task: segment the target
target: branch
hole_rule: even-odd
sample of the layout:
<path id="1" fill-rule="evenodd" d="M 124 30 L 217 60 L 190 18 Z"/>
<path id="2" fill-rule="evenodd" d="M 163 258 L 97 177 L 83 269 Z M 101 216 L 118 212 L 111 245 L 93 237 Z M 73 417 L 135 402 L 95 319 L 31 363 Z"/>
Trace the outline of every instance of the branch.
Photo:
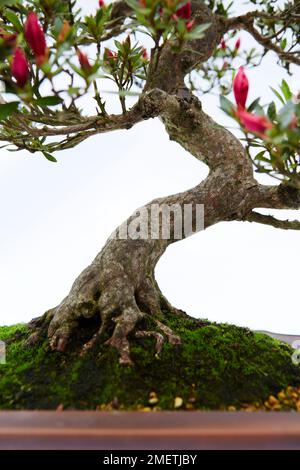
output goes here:
<path id="1" fill-rule="evenodd" d="M 57 127 L 46 125 L 40 127 L 29 125 L 33 120 L 30 115 L 26 116 L 19 113 L 15 113 L 7 120 L 3 126 L 3 130 L 7 132 L 13 130 L 11 135 L 5 132 L 0 134 L 0 141 L 4 141 L 12 144 L 16 146 L 20 149 L 26 149 L 31 152 L 42 151 L 41 146 L 37 145 L 35 139 L 56 136 L 67 137 L 63 140 L 49 144 L 43 149 L 47 151 L 56 151 L 72 147 L 78 144 L 87 138 L 92 135 L 123 129 L 130 129 L 136 124 L 144 120 L 158 116 L 167 103 L 167 94 L 160 90 L 154 89 L 147 93 L 143 93 L 135 106 L 129 111 L 124 114 L 105 116 L 93 116 L 82 119 L 78 124 L 61 126 Z"/>
<path id="2" fill-rule="evenodd" d="M 255 11 L 225 20 L 226 30 L 228 31 L 232 29 L 243 29 L 250 33 L 256 40 L 260 44 L 266 49 L 275 52 L 281 60 L 298 65 L 300 65 L 300 56 L 299 58 L 300 51 L 286 52 L 271 39 L 278 36 L 279 32 L 270 36 L 265 36 L 258 31 L 255 26 L 255 21 L 260 20 L 267 20 L 279 23 L 283 23 L 283 27 L 280 32 L 282 32 L 292 25 L 298 25 L 300 22 L 300 15 L 293 12 L 293 7 L 280 13 L 271 15 L 267 13 L 259 11 Z"/>
<path id="3" fill-rule="evenodd" d="M 118 36 L 124 32 L 128 27 L 128 25 L 124 24 L 126 19 L 131 16 L 133 11 L 131 7 L 127 3 L 127 2 L 122 0 L 114 2 L 112 9 L 111 16 L 111 20 L 108 26 L 110 30 L 99 39 L 99 43 L 101 43 Z M 93 44 L 96 40 L 93 38 L 86 37 L 76 44 L 78 45 L 86 45 Z"/>
<path id="4" fill-rule="evenodd" d="M 248 22 L 248 21 L 252 21 L 256 19 L 263 19 L 275 21 L 276 20 L 280 21 L 284 19 L 285 15 L 283 14 L 273 15 L 257 10 L 246 13 L 247 14 L 237 16 L 236 17 L 228 18 L 225 19 L 227 30 L 242 28 L 244 24 Z"/>
<path id="5" fill-rule="evenodd" d="M 290 186 L 286 184 L 281 184 L 277 186 L 269 186 L 259 184 L 256 189 L 255 199 L 254 203 L 256 204 L 252 207 L 268 208 L 273 209 L 296 209 L 300 209 L 300 189 L 295 188 Z"/>
<path id="6" fill-rule="evenodd" d="M 296 220 L 292 221 L 288 220 L 280 220 L 270 215 L 264 215 L 254 211 L 252 211 L 246 218 L 245 220 L 262 224 L 271 226 L 277 228 L 287 230 L 300 230 L 300 221 Z"/>
<path id="7" fill-rule="evenodd" d="M 210 8 L 201 0 L 194 0 L 192 3 L 192 16 L 195 21 L 195 26 L 206 24 L 210 25 L 201 38 L 187 41 L 183 49 L 180 53 L 175 53 L 170 43 L 165 45 L 158 55 L 155 53 L 148 67 L 148 76 L 145 89 L 159 88 L 169 93 L 173 94 L 177 92 L 178 88 L 184 87 L 184 77 L 192 70 L 209 59 L 220 42 L 225 32 L 225 26 L 222 17 L 213 14 Z"/>
<path id="8" fill-rule="evenodd" d="M 292 54 L 284 51 L 268 37 L 264 36 L 257 30 L 252 22 L 247 22 L 243 24 L 243 29 L 249 32 L 256 40 L 260 44 L 266 49 L 271 50 L 277 54 L 280 59 L 286 62 L 295 64 L 296 65 L 300 65 L 300 56 L 299 58 Z"/>

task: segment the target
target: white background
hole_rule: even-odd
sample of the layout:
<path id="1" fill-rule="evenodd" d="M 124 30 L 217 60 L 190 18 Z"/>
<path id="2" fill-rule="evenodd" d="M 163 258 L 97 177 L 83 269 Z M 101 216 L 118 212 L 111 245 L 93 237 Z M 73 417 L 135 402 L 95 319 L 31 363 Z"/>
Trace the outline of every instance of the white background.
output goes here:
<path id="1" fill-rule="evenodd" d="M 92 138 L 75 149 L 56 154 L 58 164 L 50 163 L 38 154 L 32 155 L 25 152 L 12 153 L 0 149 L 0 325 L 27 321 L 59 303 L 69 290 L 74 279 L 93 259 L 113 229 L 136 208 L 156 197 L 171 194 L 196 185 L 207 173 L 206 167 L 186 152 L 176 143 L 170 142 L 162 124 L 156 119 L 138 125 L 129 131 L 121 131 Z M 170 247 L 160 261 L 156 271 L 158 282 L 168 299 L 176 306 L 197 317 L 281 332 L 300 334 L 299 305 L 299 232 L 287 232 L 251 223 L 231 222 L 218 225 Z M 273 54 L 268 54 L 262 67 L 248 72 L 251 85 L 250 100 L 262 95 L 265 102 L 272 98 L 269 86 L 277 87 L 284 73 L 277 67 Z M 203 98 L 203 108 L 219 122 L 230 126 L 234 125 L 219 108 L 217 95 Z M 289 81 L 296 92 L 299 88 L 299 76 L 294 75 Z M 242 45 L 246 48 L 253 44 L 250 38 L 242 32 Z M 280 217 L 299 216 L 299 211 L 284 212 Z M 89 0 L 89 8 L 97 8 L 97 0 Z M 236 11 L 240 14 L 246 7 L 238 7 Z"/>

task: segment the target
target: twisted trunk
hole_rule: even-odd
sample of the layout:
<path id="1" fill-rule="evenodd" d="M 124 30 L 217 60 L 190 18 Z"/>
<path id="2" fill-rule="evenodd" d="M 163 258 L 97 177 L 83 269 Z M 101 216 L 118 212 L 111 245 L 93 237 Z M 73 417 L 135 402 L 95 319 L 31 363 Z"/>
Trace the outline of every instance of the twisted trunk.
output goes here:
<path id="1" fill-rule="evenodd" d="M 175 216 L 171 212 L 170 223 L 170 234 L 166 237 L 162 230 L 163 217 L 159 218 L 159 229 L 154 235 L 150 219 L 143 228 L 140 214 L 150 214 L 153 207 L 163 212 L 165 207 L 169 208 L 178 207 L 183 214 L 187 204 L 192 206 L 193 232 L 183 233 L 183 238 L 197 232 L 201 228 L 206 229 L 220 221 L 246 220 L 254 207 L 274 207 L 275 201 L 284 208 L 286 194 L 280 193 L 280 188 L 267 187 L 261 186 L 254 180 L 252 166 L 241 144 L 230 132 L 218 125 L 202 111 L 200 102 L 186 90 L 182 90 L 176 95 L 169 95 L 159 90 L 154 92 L 157 108 L 171 139 L 175 140 L 198 159 L 206 163 L 211 168 L 207 178 L 195 187 L 185 192 L 154 200 L 138 210 L 121 225 L 92 262 L 75 281 L 68 296 L 55 308 L 47 314 L 47 321 L 51 320 L 48 332 L 52 349 L 63 350 L 82 317 L 87 318 L 99 315 L 101 322 L 100 329 L 88 343 L 83 346 L 83 352 L 91 348 L 97 339 L 105 337 L 108 331 L 113 332 L 106 344 L 117 348 L 121 363 L 127 364 L 131 362 L 130 356 L 129 337 L 134 333 L 137 337 L 152 336 L 156 339 L 156 353 L 160 352 L 165 336 L 173 344 L 178 344 L 180 340 L 163 322 L 165 309 L 176 314 L 184 314 L 171 306 L 158 287 L 154 277 L 155 266 L 169 245 L 178 241 Z M 140 322 L 149 315 L 157 328 L 152 331 L 139 330 Z M 196 221 L 198 203 L 204 206 L 204 226 L 198 227 Z M 125 229 L 133 232 L 124 239 Z M 35 332 L 30 341 L 37 337 Z"/>
<path id="2" fill-rule="evenodd" d="M 169 95 L 157 90 L 156 95 L 161 117 L 170 136 L 200 160 L 205 161 L 210 167 L 210 174 L 206 179 L 194 188 L 178 194 L 154 200 L 136 212 L 123 224 L 117 229 L 115 236 L 110 238 L 92 263 L 76 280 L 68 296 L 49 314 L 52 318 L 49 329 L 50 344 L 53 349 L 63 350 L 73 331 L 77 328 L 79 319 L 100 315 L 101 325 L 99 332 L 84 346 L 84 350 L 92 347 L 93 343 L 114 325 L 112 335 L 107 343 L 118 349 L 121 363 L 130 363 L 130 357 L 128 336 L 135 331 L 136 336 L 153 335 L 156 339 L 158 353 L 164 340 L 158 331 L 143 332 L 136 329 L 144 316 L 150 316 L 171 343 L 176 344 L 181 340 L 174 335 L 172 331 L 163 325 L 163 312 L 166 308 L 176 314 L 180 313 L 169 304 L 160 291 L 154 276 L 155 266 L 169 245 L 177 241 L 176 220 L 171 212 L 169 237 L 162 233 L 163 218 L 160 218 L 159 229 L 153 239 L 153 228 L 148 220 L 146 226 L 146 237 L 145 231 L 138 233 L 140 221 L 136 216 L 142 214 L 150 214 L 153 207 L 160 209 L 178 207 L 182 213 L 188 204 L 192 209 L 193 233 L 183 233 L 183 238 L 192 234 L 201 228 L 207 228 L 221 221 L 243 219 L 255 205 L 258 186 L 252 176 L 251 163 L 247 160 L 242 146 L 230 133 L 212 121 L 202 110 L 199 101 L 186 90 L 178 95 Z M 203 205 L 205 213 L 204 227 L 196 226 L 197 204 Z M 136 226 L 138 230 L 134 231 L 135 237 L 120 238 L 120 234 L 124 236 L 124 227 L 132 228 Z M 182 93 L 186 98 L 181 98 Z"/>
<path id="3" fill-rule="evenodd" d="M 195 232 L 200 229 L 196 224 L 197 204 L 204 205 L 204 230 L 221 221 L 251 220 L 252 210 L 257 207 L 291 207 L 294 196 L 277 188 L 260 186 L 254 178 L 252 165 L 239 141 L 228 131 L 216 123 L 203 112 L 200 101 L 184 86 L 184 75 L 199 63 L 208 59 L 225 31 L 224 21 L 215 15 L 199 0 L 194 0 L 193 4 L 193 15 L 198 23 L 209 22 L 211 26 L 203 39 L 191 42 L 181 54 L 174 55 L 167 46 L 158 57 L 154 52 L 144 92 L 133 112 L 138 114 L 136 120 L 157 116 L 161 118 L 171 139 L 176 141 L 196 158 L 206 163 L 210 170 L 209 176 L 193 189 L 164 198 L 157 199 L 141 208 L 116 230 L 117 235 L 124 234 L 124 226 L 133 228 L 134 237 L 111 237 L 92 263 L 75 281 L 69 294 L 57 307 L 48 312 L 45 319 L 51 323 L 48 330 L 51 347 L 58 350 L 63 350 L 82 317 L 100 316 L 101 324 L 100 329 L 83 348 L 85 352 L 99 338 L 104 338 L 108 331 L 112 333 L 107 343 L 118 349 L 121 363 L 130 363 L 129 338 L 134 334 L 139 337 L 152 335 L 156 340 L 156 352 L 160 352 L 165 336 L 174 345 L 181 341 L 163 322 L 165 308 L 176 314 L 183 314 L 171 306 L 159 289 L 154 276 L 155 266 L 169 245 L 178 241 L 175 216 L 171 217 L 170 236 L 166 238 L 162 232 L 162 219 L 160 219 L 159 229 L 153 237 L 149 220 L 142 227 L 138 227 L 137 214 L 149 214 L 153 205 L 163 211 L 165 206 L 169 208 L 175 205 L 183 214 L 186 203 L 192 205 L 192 219 Z M 144 317 L 150 317 L 155 329 L 151 331 L 138 330 Z M 29 341 L 34 341 L 37 335 L 36 331 Z M 299 199 L 294 205 L 299 208 Z M 143 236 L 138 235 L 139 228 Z M 191 235 L 191 231 L 182 237 Z"/>

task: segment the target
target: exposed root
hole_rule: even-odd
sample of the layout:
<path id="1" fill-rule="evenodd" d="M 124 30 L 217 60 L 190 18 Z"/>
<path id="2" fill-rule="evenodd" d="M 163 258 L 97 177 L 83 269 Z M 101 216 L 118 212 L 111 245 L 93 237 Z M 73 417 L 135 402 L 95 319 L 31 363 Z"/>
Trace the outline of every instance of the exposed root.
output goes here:
<path id="1" fill-rule="evenodd" d="M 53 319 L 49 326 L 48 334 L 49 336 L 50 346 L 52 350 L 56 350 L 62 352 L 65 350 L 66 346 L 72 335 L 72 334 L 78 326 L 78 321 L 74 320 L 72 321 L 59 323 L 58 320 Z"/>
<path id="2" fill-rule="evenodd" d="M 33 319 L 28 323 L 28 329 L 32 331 L 32 332 L 28 338 L 25 343 L 25 347 L 31 347 L 35 345 L 44 335 L 45 334 L 45 330 L 54 316 L 55 313 L 55 309 L 51 309 L 41 316 Z"/>
<path id="3" fill-rule="evenodd" d="M 135 333 L 135 337 L 137 338 L 154 337 L 156 341 L 156 345 L 155 348 L 156 354 L 154 355 L 158 358 L 161 352 L 163 345 L 165 341 L 163 335 L 155 331 L 138 331 Z"/>
<path id="4" fill-rule="evenodd" d="M 49 311 L 45 315 L 30 322 L 29 327 L 33 332 L 27 341 L 27 346 L 32 346 L 44 335 L 47 328 L 51 350 L 64 351 L 68 343 L 79 326 L 80 318 L 89 318 L 98 314 L 101 322 L 99 330 L 83 345 L 80 355 L 84 355 L 93 348 L 97 341 L 102 340 L 107 333 L 113 327 L 112 335 L 104 344 L 113 347 L 118 351 L 120 364 L 131 365 L 129 337 L 133 335 L 137 338 L 154 337 L 156 342 L 155 351 L 157 358 L 161 352 L 166 338 L 171 345 L 179 345 L 181 340 L 172 330 L 161 321 L 164 317 L 161 307 L 161 294 L 153 278 L 148 278 L 135 290 L 127 276 L 123 275 L 109 283 L 102 289 L 99 298 L 95 299 L 95 285 L 93 281 L 91 292 L 88 291 L 87 285 L 84 281 L 84 295 L 77 289 L 76 295 L 71 294 L 57 307 Z M 138 325 L 147 315 L 154 321 L 161 332 L 155 331 L 138 330 Z"/>
<path id="5" fill-rule="evenodd" d="M 145 315 L 142 311 L 141 313 L 134 300 L 131 305 L 127 306 L 123 311 L 118 317 L 113 319 L 115 326 L 113 334 L 109 340 L 105 344 L 116 348 L 119 354 L 119 360 L 120 364 L 132 364 L 132 361 L 130 357 L 130 348 L 129 344 L 128 335 L 133 332 L 137 324 Z"/>
<path id="6" fill-rule="evenodd" d="M 160 333 L 156 331 L 138 331 L 134 334 L 136 338 L 153 337 L 156 339 L 156 344 L 155 348 L 156 354 L 154 355 L 158 358 L 162 350 L 165 340 L 164 336 Z M 168 342 L 173 345 L 181 345 L 181 340 L 179 336 L 175 335 L 173 331 L 167 326 L 158 320 L 155 321 L 155 322 L 160 330 L 162 331 L 167 338 Z"/>
<path id="7" fill-rule="evenodd" d="M 100 335 L 100 329 L 98 332 L 94 334 L 90 340 L 84 344 L 80 353 L 80 357 L 82 357 L 89 351 L 93 348 L 97 341 Z"/>
<path id="8" fill-rule="evenodd" d="M 163 348 L 164 335 L 170 344 L 175 345 L 180 344 L 180 338 L 174 334 L 170 328 L 163 324 L 164 314 L 162 309 L 166 307 L 167 300 L 163 296 L 158 287 L 153 275 L 140 274 L 137 279 L 132 277 L 132 271 L 126 272 L 121 262 L 115 262 L 116 252 L 120 247 L 119 243 L 113 247 L 108 243 L 104 251 L 108 250 L 110 256 L 106 259 L 99 259 L 83 272 L 75 282 L 68 296 L 63 300 L 59 306 L 52 310 L 47 319 L 49 325 L 48 334 L 51 350 L 64 351 L 68 343 L 79 327 L 80 319 L 98 316 L 100 321 L 100 329 L 83 345 L 80 355 L 86 354 L 99 341 L 103 340 L 112 329 L 111 337 L 104 344 L 115 348 L 118 352 L 120 364 L 132 364 L 130 353 L 129 337 L 134 336 L 138 338 L 153 336 L 156 341 L 155 351 L 158 356 Z M 154 321 L 161 332 L 153 331 L 138 331 L 138 324 L 148 315 Z M 34 343 L 39 337 L 39 331 L 45 322 L 38 320 L 32 324 L 34 330 L 29 342 Z M 124 258 L 124 246 L 120 254 Z M 172 308 L 168 303 L 168 309 Z M 136 255 L 136 246 L 134 252 Z"/>
<path id="9" fill-rule="evenodd" d="M 175 335 L 171 328 L 170 328 L 159 321 L 157 319 L 156 322 L 157 325 L 160 329 L 167 337 L 169 343 L 173 345 L 179 345 L 181 344 L 181 340 L 179 336 Z"/>

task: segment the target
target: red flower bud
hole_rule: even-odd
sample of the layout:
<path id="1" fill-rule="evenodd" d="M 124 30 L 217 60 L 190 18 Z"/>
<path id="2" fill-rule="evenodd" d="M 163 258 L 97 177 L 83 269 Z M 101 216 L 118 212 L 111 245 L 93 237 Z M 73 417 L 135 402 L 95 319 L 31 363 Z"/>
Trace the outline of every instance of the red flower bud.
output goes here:
<path id="1" fill-rule="evenodd" d="M 273 124 L 264 116 L 259 116 L 248 112 L 242 109 L 237 110 L 237 115 L 240 121 L 245 128 L 249 131 L 257 134 L 264 138 L 266 137 L 265 132 L 273 127 Z"/>
<path id="2" fill-rule="evenodd" d="M 40 66 L 47 58 L 47 51 L 45 35 L 43 30 L 38 20 L 37 16 L 34 12 L 30 12 L 25 23 L 25 28 L 24 32 L 25 38 Z"/>
<path id="3" fill-rule="evenodd" d="M 109 49 L 107 48 L 105 48 L 104 53 L 104 59 L 106 60 L 110 59 L 114 59 L 116 58 L 116 54 Z"/>
<path id="4" fill-rule="evenodd" d="M 27 82 L 29 78 L 29 67 L 27 59 L 24 52 L 21 48 L 17 48 L 15 51 L 12 62 L 11 67 L 12 74 L 15 79 L 16 79 L 17 83 L 20 87 L 24 87 Z"/>
<path id="5" fill-rule="evenodd" d="M 224 71 L 228 68 L 228 64 L 229 65 L 227 61 L 224 61 L 223 65 L 222 66 L 222 70 Z"/>
<path id="6" fill-rule="evenodd" d="M 115 69 L 116 65 L 116 61 L 118 58 L 118 57 L 117 53 L 114 52 L 107 48 L 105 48 L 104 51 L 103 59 L 104 61 L 104 65 L 110 69 Z"/>
<path id="7" fill-rule="evenodd" d="M 148 54 L 146 48 L 143 48 L 142 53 L 142 57 L 144 60 L 148 60 Z"/>
<path id="8" fill-rule="evenodd" d="M 191 3 L 190 1 L 177 10 L 176 11 L 176 15 L 180 18 L 185 19 L 189 19 L 191 15 Z"/>
<path id="9" fill-rule="evenodd" d="M 227 46 L 225 41 L 222 37 L 221 43 L 221 47 L 224 51 L 227 47 Z"/>
<path id="10" fill-rule="evenodd" d="M 195 19 L 194 19 L 190 21 L 186 24 L 186 28 L 189 33 L 192 29 L 194 25 L 195 21 Z"/>
<path id="11" fill-rule="evenodd" d="M 89 61 L 88 56 L 84 53 L 82 51 L 78 50 L 77 54 L 79 61 L 81 67 L 83 71 L 88 73 L 89 72 L 91 71 L 91 65 Z"/>
<path id="12" fill-rule="evenodd" d="M 234 80 L 233 87 L 235 97 L 237 105 L 242 108 L 245 108 L 245 106 L 247 99 L 249 88 L 249 82 L 243 67 L 240 67 L 238 72 Z"/>
<path id="13" fill-rule="evenodd" d="M 238 38 L 235 44 L 235 50 L 238 51 L 241 45 L 241 40 L 242 39 Z"/>
<path id="14" fill-rule="evenodd" d="M 104 0 L 99 0 L 99 6 L 101 9 L 104 5 L 105 7 L 105 3 Z"/>

